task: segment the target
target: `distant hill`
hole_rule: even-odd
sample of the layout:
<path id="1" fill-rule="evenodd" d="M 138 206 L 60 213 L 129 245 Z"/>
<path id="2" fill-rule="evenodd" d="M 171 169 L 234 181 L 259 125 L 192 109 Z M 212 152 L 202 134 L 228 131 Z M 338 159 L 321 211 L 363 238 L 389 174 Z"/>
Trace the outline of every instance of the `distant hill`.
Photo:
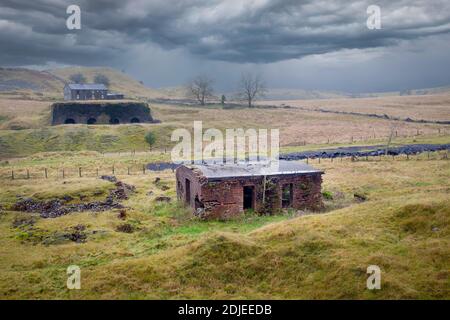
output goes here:
<path id="1" fill-rule="evenodd" d="M 63 95 L 63 88 L 66 83 L 70 82 L 69 78 L 73 74 L 80 73 L 84 75 L 88 82 L 93 82 L 96 74 L 101 74 L 107 77 L 110 82 L 110 91 L 124 93 L 127 98 L 154 98 L 165 97 L 164 93 L 147 87 L 127 74 L 118 71 L 111 68 L 95 67 L 67 67 L 41 71 L 23 68 L 0 68 L 0 95 L 10 97 L 16 97 L 28 99 L 62 99 Z"/>
<path id="2" fill-rule="evenodd" d="M 141 82 L 126 73 L 111 68 L 103 67 L 67 67 L 41 71 L 23 68 L 0 68 L 0 96 L 11 98 L 32 99 L 37 99 L 46 100 L 50 99 L 57 100 L 62 99 L 63 95 L 62 91 L 65 83 L 70 82 L 69 77 L 74 74 L 80 73 L 84 75 L 88 82 L 94 82 L 95 75 L 100 74 L 106 76 L 110 80 L 110 91 L 123 93 L 127 98 L 172 99 L 185 99 L 186 92 L 183 86 L 154 89 L 147 87 Z M 387 96 L 441 94 L 450 93 L 450 86 L 444 86 L 433 88 L 417 89 L 387 92 L 354 94 L 336 91 L 307 90 L 299 89 L 277 88 L 269 88 L 267 92 L 264 100 L 295 100 L 304 99 L 308 100 L 321 99 L 352 98 L 383 97 Z M 228 100 L 232 100 L 235 95 L 232 91 L 226 94 Z"/>
<path id="3" fill-rule="evenodd" d="M 378 97 L 397 96 L 420 95 L 445 94 L 450 93 L 450 86 L 442 86 L 442 87 L 415 89 L 399 91 L 382 92 L 364 93 L 350 93 L 335 91 L 306 90 L 298 89 L 274 89 L 270 88 L 268 89 L 264 100 L 304 100 L 325 99 L 348 98 L 363 98 Z"/>
<path id="4" fill-rule="evenodd" d="M 70 82 L 69 77 L 74 74 L 79 73 L 84 75 L 89 83 L 94 82 L 95 75 L 100 74 L 104 75 L 109 79 L 110 83 L 109 89 L 113 92 L 118 92 L 123 93 L 128 97 L 135 97 L 156 98 L 161 97 L 162 93 L 155 89 L 149 88 L 140 82 L 132 78 L 133 77 L 112 68 L 98 67 L 68 67 L 64 68 L 61 68 L 49 70 L 49 73 L 62 79 L 67 82 Z"/>
<path id="5" fill-rule="evenodd" d="M 44 71 L 40 71 L 22 68 L 0 68 L 0 94 L 5 95 L 15 95 L 19 94 L 24 95 L 33 95 L 33 94 L 41 96 L 47 95 L 52 96 L 61 91 L 64 85 L 64 81 L 56 76 L 50 73 Z"/>
<path id="6" fill-rule="evenodd" d="M 316 99 L 322 99 L 345 98 L 352 97 L 352 95 L 347 93 L 335 91 L 306 90 L 300 89 L 278 89 L 268 88 L 268 89 L 265 95 L 265 100 L 290 100 L 305 99 L 309 100 Z"/>

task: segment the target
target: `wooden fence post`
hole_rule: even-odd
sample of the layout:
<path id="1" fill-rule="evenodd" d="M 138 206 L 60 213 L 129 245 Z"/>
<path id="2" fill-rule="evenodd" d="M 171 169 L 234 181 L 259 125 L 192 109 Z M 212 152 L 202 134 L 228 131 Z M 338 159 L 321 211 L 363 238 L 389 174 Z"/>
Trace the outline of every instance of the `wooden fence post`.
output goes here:
<path id="1" fill-rule="evenodd" d="M 44 168 L 45 176 L 46 180 L 48 177 L 47 168 Z"/>
<path id="2" fill-rule="evenodd" d="M 27 169 L 27 179 L 29 179 L 30 178 L 29 169 Z"/>
<path id="3" fill-rule="evenodd" d="M 145 176 L 145 165 L 144 163 L 142 167 L 143 173 Z"/>
<path id="4" fill-rule="evenodd" d="M 130 174 L 130 167 L 127 167 L 127 170 L 129 176 Z"/>
<path id="5" fill-rule="evenodd" d="M 81 172 L 81 168 L 80 166 L 78 172 L 79 170 L 79 176 L 81 179 L 82 175 Z"/>
<path id="6" fill-rule="evenodd" d="M 13 181 L 15 177 L 14 176 L 14 170 L 11 170 L 11 178 Z"/>
<path id="7" fill-rule="evenodd" d="M 63 167 L 62 172 L 62 176 L 64 180 L 65 177 L 65 170 Z"/>
<path id="8" fill-rule="evenodd" d="M 115 168 L 113 164 L 112 169 L 112 173 L 114 176 L 115 172 Z"/>

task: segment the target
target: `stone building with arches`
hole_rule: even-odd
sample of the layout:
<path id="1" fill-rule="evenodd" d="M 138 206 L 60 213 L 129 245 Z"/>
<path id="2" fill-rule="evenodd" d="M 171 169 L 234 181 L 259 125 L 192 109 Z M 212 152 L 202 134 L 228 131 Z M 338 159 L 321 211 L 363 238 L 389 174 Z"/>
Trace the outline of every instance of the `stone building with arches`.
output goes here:
<path id="1" fill-rule="evenodd" d="M 118 102 L 91 102 L 68 102 L 54 103 L 51 108 L 52 109 L 51 120 L 51 125 L 70 124 L 86 124 L 90 125 L 101 124 L 108 124 L 145 123 L 150 123 L 155 122 L 151 115 L 151 111 L 147 103 L 137 102 L 128 102 L 124 101 Z"/>

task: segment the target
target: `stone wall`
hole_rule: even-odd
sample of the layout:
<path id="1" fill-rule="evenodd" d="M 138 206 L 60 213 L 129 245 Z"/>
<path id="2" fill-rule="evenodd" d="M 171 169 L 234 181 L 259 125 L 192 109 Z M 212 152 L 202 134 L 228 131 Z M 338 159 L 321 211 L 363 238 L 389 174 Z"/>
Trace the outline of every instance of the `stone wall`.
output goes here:
<path id="1" fill-rule="evenodd" d="M 243 190 L 244 186 L 254 186 L 254 211 L 261 213 L 266 213 L 270 214 L 278 212 L 282 207 L 282 186 L 292 184 L 292 201 L 289 207 L 296 209 L 300 209 L 319 210 L 323 207 L 321 189 L 322 178 L 320 173 L 299 174 L 268 176 L 265 178 L 261 176 L 251 177 L 243 177 L 229 178 L 217 180 L 209 180 L 198 171 L 182 166 L 177 169 L 177 195 L 180 200 L 185 201 L 186 193 L 186 177 L 190 182 L 190 194 L 189 205 L 193 208 L 194 214 L 201 216 L 203 218 L 227 218 L 241 214 L 243 211 L 243 205 L 244 199 Z"/>
<path id="2" fill-rule="evenodd" d="M 52 125 L 80 123 L 83 124 L 110 124 L 133 123 L 149 123 L 154 122 L 149 107 L 147 103 L 133 102 L 93 102 L 89 103 L 83 102 L 66 102 L 62 103 L 54 103 L 52 106 Z"/>

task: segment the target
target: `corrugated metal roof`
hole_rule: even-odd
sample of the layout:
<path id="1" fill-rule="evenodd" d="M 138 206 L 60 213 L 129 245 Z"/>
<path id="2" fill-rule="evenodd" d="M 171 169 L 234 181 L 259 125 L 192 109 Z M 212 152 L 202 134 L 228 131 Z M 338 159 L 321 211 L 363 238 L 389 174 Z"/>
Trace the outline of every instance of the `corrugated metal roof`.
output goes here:
<path id="1" fill-rule="evenodd" d="M 323 173 L 323 171 L 314 168 L 302 162 L 293 161 L 279 160 L 277 166 L 277 162 L 245 162 L 234 164 L 196 164 L 186 165 L 187 167 L 200 170 L 203 175 L 208 178 L 222 178 L 239 177 L 252 176 L 275 175 L 318 173 Z"/>
<path id="2" fill-rule="evenodd" d="M 97 84 L 93 83 L 95 84 L 67 84 L 67 85 L 70 89 L 77 90 L 107 90 L 107 87 L 103 84 Z"/>

